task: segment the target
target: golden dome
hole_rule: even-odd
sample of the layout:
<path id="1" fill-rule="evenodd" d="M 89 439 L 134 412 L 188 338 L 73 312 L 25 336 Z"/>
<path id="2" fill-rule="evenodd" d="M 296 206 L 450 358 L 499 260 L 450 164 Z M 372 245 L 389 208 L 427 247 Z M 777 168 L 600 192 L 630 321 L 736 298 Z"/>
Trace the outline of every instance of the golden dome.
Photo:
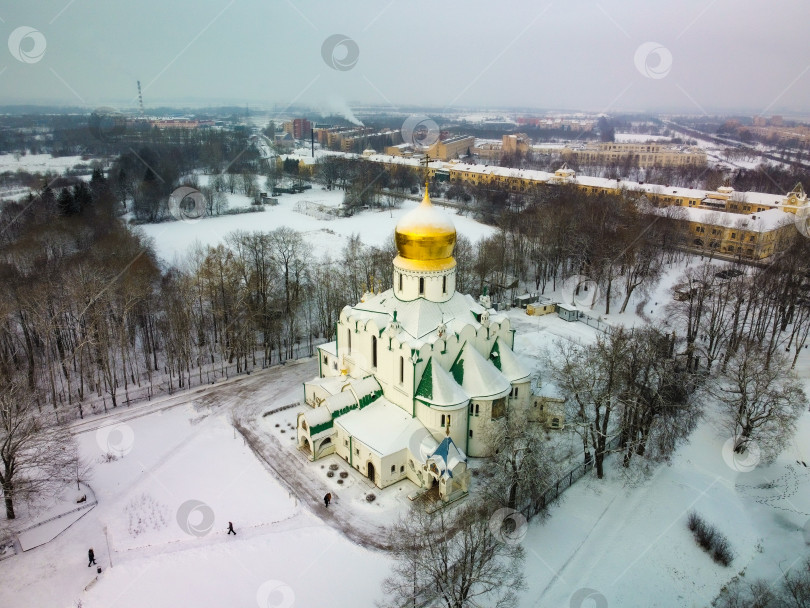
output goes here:
<path id="1" fill-rule="evenodd" d="M 395 242 L 400 257 L 415 262 L 428 262 L 419 266 L 445 267 L 453 263 L 452 257 L 456 239 L 456 231 L 453 223 L 434 207 L 431 202 L 426 184 L 424 197 L 422 203 L 415 209 L 403 216 L 397 224 L 395 231 Z"/>

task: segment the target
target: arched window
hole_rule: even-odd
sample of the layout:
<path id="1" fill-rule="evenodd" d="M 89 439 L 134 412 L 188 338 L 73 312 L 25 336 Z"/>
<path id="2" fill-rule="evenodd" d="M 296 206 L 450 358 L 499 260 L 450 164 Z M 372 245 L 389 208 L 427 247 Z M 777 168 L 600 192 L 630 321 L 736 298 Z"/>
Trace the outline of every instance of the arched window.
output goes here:
<path id="1" fill-rule="evenodd" d="M 424 277 L 420 277 L 419 280 L 419 295 L 424 295 L 425 288 Z"/>
<path id="2" fill-rule="evenodd" d="M 372 335 L 371 343 L 372 353 L 372 367 L 376 368 L 378 364 L 377 359 L 377 336 Z"/>
<path id="3" fill-rule="evenodd" d="M 398 273 L 398 281 L 399 291 L 402 291 L 403 287 L 403 277 L 402 273 Z"/>
<path id="4" fill-rule="evenodd" d="M 442 285 L 442 290 L 443 294 L 446 294 L 447 292 L 447 275 L 443 276 Z"/>
<path id="5" fill-rule="evenodd" d="M 347 333 L 347 344 L 348 352 L 350 355 L 352 351 L 351 336 L 351 330 L 352 329 L 348 328 Z"/>
<path id="6" fill-rule="evenodd" d="M 399 369 L 399 382 L 400 384 L 404 383 L 404 357 L 400 356 Z"/>

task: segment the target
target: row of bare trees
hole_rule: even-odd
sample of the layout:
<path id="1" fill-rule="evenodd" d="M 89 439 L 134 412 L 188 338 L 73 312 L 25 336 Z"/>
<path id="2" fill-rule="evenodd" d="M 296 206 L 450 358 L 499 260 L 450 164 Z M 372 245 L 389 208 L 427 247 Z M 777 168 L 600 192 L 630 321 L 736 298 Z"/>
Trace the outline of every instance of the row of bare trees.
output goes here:
<path id="1" fill-rule="evenodd" d="M 616 328 L 589 344 L 561 341 L 549 358 L 557 385 L 568 400 L 567 418 L 582 438 L 585 463 L 593 458 L 598 478 L 604 475 L 604 459 L 613 440 L 617 439 L 622 465 L 627 468 L 635 455 L 648 461 L 666 459 L 691 432 L 706 407 L 716 407 L 720 429 L 734 440 L 734 451 L 745 454 L 754 444 L 763 461 L 773 461 L 793 436 L 797 419 L 809 404 L 793 369 L 810 331 L 810 302 L 805 295 L 809 288 L 806 243 L 798 240 L 790 253 L 761 268 L 700 262 L 688 268 L 674 287 L 672 303 L 666 307 L 666 330 L 643 325 L 632 330 Z"/>

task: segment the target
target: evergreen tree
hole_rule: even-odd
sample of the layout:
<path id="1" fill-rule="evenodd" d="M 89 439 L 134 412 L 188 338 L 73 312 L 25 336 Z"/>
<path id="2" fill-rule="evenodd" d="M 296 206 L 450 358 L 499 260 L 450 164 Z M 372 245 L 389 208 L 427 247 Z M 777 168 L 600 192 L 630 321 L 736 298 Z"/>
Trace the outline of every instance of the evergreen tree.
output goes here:
<path id="1" fill-rule="evenodd" d="M 73 215 L 74 203 L 73 195 L 68 187 L 61 190 L 56 202 L 61 215 L 68 216 Z"/>

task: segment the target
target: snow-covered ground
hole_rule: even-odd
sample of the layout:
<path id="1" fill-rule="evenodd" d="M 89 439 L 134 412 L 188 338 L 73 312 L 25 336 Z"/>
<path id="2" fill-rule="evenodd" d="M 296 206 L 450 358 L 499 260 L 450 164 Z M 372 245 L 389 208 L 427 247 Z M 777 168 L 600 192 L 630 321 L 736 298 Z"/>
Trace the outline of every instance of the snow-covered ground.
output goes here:
<path id="1" fill-rule="evenodd" d="M 311 359 L 241 377 L 211 389 L 204 396 L 181 394 L 141 408 L 121 410 L 103 419 L 76 424 L 82 456 L 95 463 L 92 484 L 100 504 L 51 543 L 0 562 L 0 605 L 6 607 L 82 607 L 271 606 L 314 606 L 324 603 L 371 606 L 381 593 L 378 583 L 391 568 L 388 556 L 359 547 L 316 515 L 323 504 L 303 504 L 266 470 L 230 424 L 230 408 L 248 404 L 283 405 L 300 397 L 302 379 L 317 374 L 317 362 Z M 87 565 L 87 549 L 93 546 L 101 575 Z M 111 463 L 100 460 L 107 451 L 122 455 Z M 235 523 L 236 536 L 226 535 L 228 521 Z"/>
<path id="2" fill-rule="evenodd" d="M 296 209 L 300 205 L 314 207 L 321 205 L 335 209 L 342 204 L 344 195 L 342 191 L 327 191 L 316 185 L 313 189 L 297 194 L 285 194 L 278 196 L 278 206 L 267 206 L 264 212 L 205 218 L 195 223 L 171 222 L 138 226 L 148 236 L 153 238 L 158 256 L 169 262 L 173 262 L 184 257 L 195 242 L 213 246 L 223 242 L 225 237 L 233 231 L 271 231 L 281 227 L 287 227 L 301 231 L 314 256 L 320 257 L 327 253 L 334 257 L 340 253 L 351 234 L 360 234 L 364 244 L 379 247 L 385 246 L 393 237 L 394 229 L 399 218 L 418 205 L 417 201 L 405 200 L 399 209 L 362 211 L 350 218 L 319 219 Z M 451 216 L 458 232 L 475 241 L 495 233 L 496 229 L 479 223 L 469 218 L 448 212 Z M 230 208 L 249 205 L 246 197 L 228 194 Z"/>
<path id="3" fill-rule="evenodd" d="M 0 154 L 0 172 L 22 170 L 33 173 L 45 173 L 49 171 L 54 172 L 61 173 L 65 170 L 79 164 L 89 164 L 92 160 L 85 160 L 80 156 L 68 156 L 54 157 L 49 154 L 30 154 L 17 156 L 12 154 Z"/>

